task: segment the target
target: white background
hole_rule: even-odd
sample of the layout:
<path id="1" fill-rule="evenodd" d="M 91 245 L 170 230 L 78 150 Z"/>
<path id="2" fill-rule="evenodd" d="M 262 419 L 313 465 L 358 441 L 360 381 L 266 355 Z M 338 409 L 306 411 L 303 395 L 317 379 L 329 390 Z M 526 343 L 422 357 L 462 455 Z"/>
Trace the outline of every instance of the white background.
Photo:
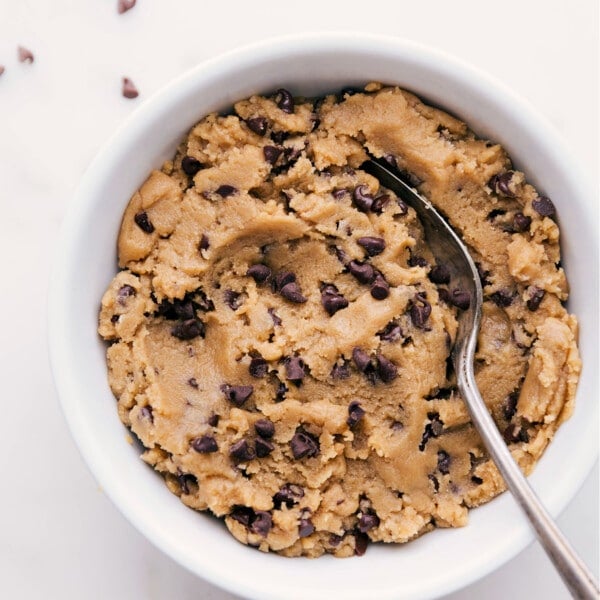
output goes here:
<path id="1" fill-rule="evenodd" d="M 406 37 L 440 48 L 483 68 L 532 102 L 560 131 L 588 176 L 597 184 L 598 151 L 598 0 L 506 0 L 494 2 L 458 0 L 276 1 L 138 0 L 138 5 L 125 15 L 117 15 L 116 0 L 0 0 L 0 65 L 7 67 L 0 79 L 0 254 L 2 265 L 0 304 L 0 564 L 0 596 L 9 599 L 188 599 L 227 600 L 234 597 L 194 577 L 155 549 L 125 521 L 96 485 L 79 456 L 60 413 L 47 360 L 45 312 L 47 282 L 60 223 L 78 180 L 102 143 L 145 98 L 184 70 L 226 49 L 274 35 L 313 30 L 362 30 Z M 494 573 L 448 599 L 561 599 L 569 597 L 537 543 Z M 586 561 L 598 573 L 598 471 L 597 467 L 558 522 Z M 137 100 L 120 97 L 120 77 L 129 75 L 142 93 Z M 32 66 L 16 62 L 16 45 L 28 46 L 36 56 Z"/>

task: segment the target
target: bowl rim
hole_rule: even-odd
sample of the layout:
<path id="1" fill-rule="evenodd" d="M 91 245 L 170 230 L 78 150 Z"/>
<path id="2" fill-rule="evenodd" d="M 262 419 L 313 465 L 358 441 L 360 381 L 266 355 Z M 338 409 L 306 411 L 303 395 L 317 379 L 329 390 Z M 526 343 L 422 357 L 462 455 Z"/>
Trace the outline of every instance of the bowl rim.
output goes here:
<path id="1" fill-rule="evenodd" d="M 112 147 L 119 144 L 121 139 L 143 128 L 146 117 L 175 97 L 183 96 L 196 80 L 222 70 L 238 69 L 246 63 L 256 64 L 268 60 L 270 54 L 277 49 L 296 55 L 317 54 L 334 50 L 342 51 L 351 43 L 354 51 L 387 53 L 412 54 L 421 60 L 438 61 L 461 82 L 474 82 L 478 86 L 485 82 L 494 93 L 513 104 L 521 114 L 520 120 L 553 146 L 550 151 L 566 165 L 564 171 L 571 188 L 577 190 L 577 197 L 593 197 L 588 181 L 557 132 L 527 101 L 485 72 L 445 52 L 411 40 L 361 32 L 317 32 L 280 36 L 241 46 L 201 62 L 172 80 L 152 95 L 131 113 L 102 146 L 88 167 L 67 207 L 60 231 L 49 288 L 47 312 L 48 320 L 48 345 L 51 368 L 61 407 L 71 433 L 88 469 L 106 494 L 130 523 L 158 548 L 193 573 L 222 588 L 246 597 L 279 598 L 276 593 L 269 593 L 257 586 L 230 578 L 225 579 L 189 558 L 156 529 L 150 528 L 113 479 L 99 463 L 96 449 L 87 439 L 80 418 L 80 412 L 70 391 L 72 376 L 65 352 L 68 342 L 62 332 L 61 324 L 67 316 L 61 308 L 68 276 L 68 256 L 76 247 L 78 226 L 86 211 L 86 198 L 109 161 Z M 498 546 L 494 554 L 474 559 L 471 570 L 457 568 L 455 572 L 443 581 L 444 589 L 433 586 L 421 593 L 410 593 L 407 597 L 436 597 L 464 587 L 493 571 L 525 548 L 535 537 L 524 521 L 514 530 L 511 538 Z M 573 486 L 557 495 L 549 510 L 555 518 L 573 498 L 584 482 L 597 458 L 598 448 L 590 442 Z M 397 597 L 396 591 L 381 590 L 380 599 Z M 597 237 L 591 236 L 597 255 L 598 251 Z M 592 229 L 591 220 L 583 226 Z M 598 206 L 590 206 L 593 213 Z M 598 280 L 596 267 L 594 275 Z"/>

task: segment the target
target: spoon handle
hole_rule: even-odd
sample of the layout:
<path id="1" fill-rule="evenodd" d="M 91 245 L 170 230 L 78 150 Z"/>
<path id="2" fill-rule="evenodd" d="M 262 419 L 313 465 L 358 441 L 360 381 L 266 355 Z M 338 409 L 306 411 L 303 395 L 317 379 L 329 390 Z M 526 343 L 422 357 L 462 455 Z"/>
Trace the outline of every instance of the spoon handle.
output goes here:
<path id="1" fill-rule="evenodd" d="M 535 493 L 512 456 L 485 404 L 480 394 L 475 380 L 472 366 L 475 336 L 472 343 L 465 345 L 456 358 L 456 367 L 459 392 L 470 401 L 466 402 L 472 420 L 486 447 L 510 491 L 529 520 L 539 541 L 556 568 L 574 598 L 585 600 L 597 600 L 600 596 L 598 585 L 590 571 L 575 552 Z"/>

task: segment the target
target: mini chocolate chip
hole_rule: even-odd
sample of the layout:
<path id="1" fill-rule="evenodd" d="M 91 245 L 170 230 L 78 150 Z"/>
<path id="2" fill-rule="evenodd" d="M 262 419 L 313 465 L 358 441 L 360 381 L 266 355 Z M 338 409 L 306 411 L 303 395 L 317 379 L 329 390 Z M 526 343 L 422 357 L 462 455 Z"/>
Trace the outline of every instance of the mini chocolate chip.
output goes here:
<path id="1" fill-rule="evenodd" d="M 18 46 L 17 50 L 17 54 L 19 62 L 24 63 L 28 63 L 30 64 L 34 62 L 34 56 L 32 52 L 28 49 L 22 46 Z"/>
<path id="2" fill-rule="evenodd" d="M 281 291 L 282 288 L 289 283 L 296 282 L 296 276 L 293 272 L 287 271 L 282 271 L 277 273 L 273 281 L 273 287 L 274 291 Z"/>
<path id="3" fill-rule="evenodd" d="M 340 200 L 345 197 L 348 193 L 349 192 L 345 189 L 337 189 L 332 192 L 332 195 L 336 200 Z"/>
<path id="4" fill-rule="evenodd" d="M 262 536 L 262 537 L 266 537 L 272 527 L 272 518 L 270 513 L 265 511 L 255 511 L 255 516 L 251 523 L 250 528 L 252 532 Z"/>
<path id="5" fill-rule="evenodd" d="M 207 235 L 203 233 L 201 236 L 198 246 L 199 251 L 206 250 L 210 247 L 210 244 L 209 239 Z"/>
<path id="6" fill-rule="evenodd" d="M 316 457 L 319 453 L 319 443 L 316 437 L 303 430 L 297 430 L 291 440 L 290 445 L 293 455 L 296 460 L 306 457 Z"/>
<path id="7" fill-rule="evenodd" d="M 530 286 L 527 290 L 529 297 L 526 303 L 528 309 L 533 312 L 537 311 L 545 295 L 545 290 L 535 286 Z"/>
<path id="8" fill-rule="evenodd" d="M 252 394 L 254 390 L 253 386 L 249 385 L 238 385 L 222 384 L 220 389 L 228 400 L 237 407 L 241 407 L 249 398 Z"/>
<path id="9" fill-rule="evenodd" d="M 505 399 L 502 405 L 502 411 L 504 418 L 508 421 L 510 421 L 516 413 L 517 405 L 519 397 L 519 393 L 517 389 L 508 395 Z"/>
<path id="10" fill-rule="evenodd" d="M 403 334 L 401 327 L 396 321 L 391 321 L 380 331 L 376 333 L 382 341 L 394 342 L 402 338 Z"/>
<path id="11" fill-rule="evenodd" d="M 510 306 L 513 302 L 513 295 L 511 291 L 503 288 L 497 291 L 490 295 L 491 300 L 499 307 L 506 307 Z"/>
<path id="12" fill-rule="evenodd" d="M 153 233 L 155 229 L 153 225 L 150 221 L 148 215 L 145 211 L 135 214 L 134 219 L 135 222 L 142 231 L 149 234 Z"/>
<path id="13" fill-rule="evenodd" d="M 512 171 L 508 171 L 506 172 L 494 175 L 490 180 L 488 184 L 490 187 L 496 194 L 511 198 L 516 197 L 514 186 L 511 185 L 512 183 L 514 172 Z"/>
<path id="14" fill-rule="evenodd" d="M 529 230 L 532 221 L 531 217 L 525 215 L 521 212 L 517 212 L 513 218 L 513 230 L 516 232 L 524 232 Z"/>
<path id="15" fill-rule="evenodd" d="M 398 369 L 396 365 L 384 356 L 379 355 L 377 361 L 377 373 L 381 380 L 385 383 L 389 383 L 396 378 L 398 373 Z"/>
<path id="16" fill-rule="evenodd" d="M 461 290 L 457 288 L 452 291 L 450 298 L 451 303 L 458 308 L 462 310 L 466 310 L 469 308 L 471 301 L 471 296 L 469 292 L 464 290 Z"/>
<path id="17" fill-rule="evenodd" d="M 357 243 L 363 247 L 369 256 L 375 256 L 380 254 L 384 251 L 386 246 L 385 241 L 383 238 L 368 236 L 358 238 Z"/>
<path id="18" fill-rule="evenodd" d="M 437 454 L 437 467 L 439 471 L 443 474 L 449 474 L 451 460 L 450 456 L 447 452 L 443 450 L 439 450 Z"/>
<path id="19" fill-rule="evenodd" d="M 271 442 L 260 437 L 258 437 L 255 442 L 255 450 L 257 458 L 263 458 L 267 456 L 274 450 L 274 446 Z"/>
<path id="20" fill-rule="evenodd" d="M 369 355 L 365 351 L 358 347 L 355 347 L 352 352 L 352 357 L 354 362 L 356 366 L 359 371 L 364 373 L 371 365 L 371 360 Z"/>
<path id="21" fill-rule="evenodd" d="M 350 370 L 349 365 L 346 361 L 341 365 L 335 363 L 331 371 L 330 376 L 334 379 L 346 379 L 350 377 Z"/>
<path id="22" fill-rule="evenodd" d="M 120 317 L 120 315 L 115 314 L 111 316 L 111 323 L 117 323 L 119 321 Z"/>
<path id="23" fill-rule="evenodd" d="M 121 306 L 125 306 L 128 298 L 136 295 L 136 291 L 131 285 L 125 284 L 118 290 L 117 295 L 117 301 Z"/>
<path id="24" fill-rule="evenodd" d="M 358 209 L 364 212 L 369 212 L 371 209 L 373 204 L 374 198 L 371 194 L 368 193 L 368 186 L 363 184 L 356 187 L 353 193 L 353 198 L 354 202 Z"/>
<path id="25" fill-rule="evenodd" d="M 122 80 L 122 94 L 125 98 L 129 99 L 133 99 L 138 98 L 139 92 L 134 84 L 130 78 L 124 77 Z"/>
<path id="26" fill-rule="evenodd" d="M 230 448 L 229 453 L 232 458 L 239 462 L 246 462 L 254 459 L 256 455 L 253 449 L 244 437 L 233 444 Z"/>
<path id="27" fill-rule="evenodd" d="M 207 420 L 208 425 L 212 427 L 217 427 L 219 422 L 220 416 L 217 414 L 211 414 Z"/>
<path id="28" fill-rule="evenodd" d="M 254 423 L 254 427 L 257 434 L 263 438 L 268 439 L 272 438 L 275 432 L 275 428 L 273 423 L 268 419 L 264 418 L 258 420 Z"/>
<path id="29" fill-rule="evenodd" d="M 282 153 L 284 149 L 273 146 L 268 145 L 263 147 L 263 154 L 266 161 L 272 165 L 274 165 L 279 157 Z"/>
<path id="30" fill-rule="evenodd" d="M 238 192 L 237 188 L 233 186 L 225 184 L 223 184 L 216 189 L 215 193 L 219 195 L 223 198 L 229 197 L 230 196 Z"/>
<path id="31" fill-rule="evenodd" d="M 294 100 L 292 94 L 286 89 L 281 88 L 276 91 L 276 95 L 275 100 L 278 107 L 283 111 L 291 115 L 294 111 Z"/>
<path id="32" fill-rule="evenodd" d="M 381 274 L 378 272 L 371 286 L 370 290 L 371 296 L 377 300 L 382 300 L 388 297 L 389 295 L 390 286 Z"/>
<path id="33" fill-rule="evenodd" d="M 122 14 L 126 12 L 134 7 L 136 3 L 136 0 L 118 0 L 118 5 L 117 9 L 119 14 Z"/>
<path id="34" fill-rule="evenodd" d="M 304 362 L 299 356 L 293 356 L 288 358 L 285 362 L 285 366 L 286 378 L 294 383 L 299 384 L 306 375 L 305 366 Z"/>
<path id="35" fill-rule="evenodd" d="M 348 407 L 348 413 L 349 415 L 346 422 L 349 427 L 352 428 L 363 418 L 366 413 L 358 401 L 351 401 Z"/>
<path id="36" fill-rule="evenodd" d="M 348 272 L 354 276 L 360 283 L 364 284 L 368 284 L 372 283 L 375 277 L 375 270 L 371 264 L 367 263 L 362 263 L 356 260 L 352 260 L 347 264 L 347 268 Z"/>
<path id="37" fill-rule="evenodd" d="M 339 292 L 338 288 L 334 284 L 326 283 L 322 283 L 320 287 L 320 290 L 322 294 L 338 294 Z"/>
<path id="38" fill-rule="evenodd" d="M 246 273 L 246 275 L 253 278 L 257 284 L 261 284 L 266 282 L 270 278 L 271 274 L 271 269 L 267 266 L 263 264 L 254 264 L 249 267 Z"/>
<path id="39" fill-rule="evenodd" d="M 281 318 L 276 314 L 274 308 L 268 308 L 267 312 L 268 312 L 272 319 L 275 326 L 279 326 L 283 323 L 282 322 Z"/>
<path id="40" fill-rule="evenodd" d="M 182 159 L 181 164 L 182 169 L 186 175 L 192 177 L 197 174 L 198 171 L 202 168 L 202 164 L 196 159 L 190 156 L 185 155 Z"/>
<path id="41" fill-rule="evenodd" d="M 380 524 L 380 520 L 376 514 L 370 513 L 363 513 L 359 519 L 358 524 L 358 529 L 361 533 L 365 533 L 370 530 L 376 527 Z"/>
<path id="42" fill-rule="evenodd" d="M 312 522 L 309 518 L 301 518 L 299 523 L 299 527 L 298 532 L 300 538 L 306 537 L 312 534 L 316 530 Z"/>
<path id="43" fill-rule="evenodd" d="M 355 544 L 355 556 L 363 556 L 367 549 L 370 540 L 368 536 L 364 533 L 358 532 L 354 532 Z"/>
<path id="44" fill-rule="evenodd" d="M 408 206 L 404 201 L 399 198 L 396 198 L 396 203 L 398 207 L 400 210 L 399 215 L 406 215 L 408 212 Z"/>
<path id="45" fill-rule="evenodd" d="M 481 485 L 483 483 L 483 479 L 477 476 L 472 476 L 471 479 L 472 482 L 477 485 Z"/>
<path id="46" fill-rule="evenodd" d="M 535 211 L 539 214 L 544 217 L 550 217 L 555 215 L 556 211 L 555 207 L 552 201 L 548 197 L 544 196 L 540 196 L 532 201 L 532 206 Z"/>
<path id="47" fill-rule="evenodd" d="M 253 117 L 246 121 L 247 126 L 255 133 L 260 136 L 264 136 L 266 134 L 268 125 L 267 119 L 263 117 Z"/>
<path id="48" fill-rule="evenodd" d="M 428 276 L 430 280 L 435 284 L 450 284 L 451 275 L 450 270 L 447 265 L 443 264 L 437 264 L 432 267 L 430 271 Z"/>
<path id="49" fill-rule="evenodd" d="M 285 483 L 273 497 L 273 501 L 276 508 L 278 508 L 284 504 L 289 508 L 298 503 L 301 498 L 304 497 L 304 491 L 302 487 L 298 485 L 290 483 Z"/>
<path id="50" fill-rule="evenodd" d="M 331 284 L 327 284 L 322 290 L 321 302 L 323 307 L 330 316 L 332 316 L 338 311 L 348 306 L 348 300 L 341 294 L 340 294 L 335 286 Z"/>
<path id="51" fill-rule="evenodd" d="M 390 195 L 385 193 L 379 195 L 375 197 L 371 206 L 371 211 L 380 214 L 383 210 L 385 206 L 389 203 L 390 199 Z"/>
<path id="52" fill-rule="evenodd" d="M 244 506 L 234 506 L 229 516 L 234 520 L 238 522 L 247 527 L 249 526 L 255 515 L 254 511 L 252 508 Z"/>
<path id="53" fill-rule="evenodd" d="M 268 371 L 268 363 L 263 357 L 259 356 L 260 357 L 253 357 L 250 362 L 249 368 L 249 372 L 252 377 L 259 378 L 265 377 Z"/>
<path id="54" fill-rule="evenodd" d="M 200 336 L 204 336 L 205 330 L 204 324 L 200 321 L 192 318 L 178 323 L 171 329 L 171 335 L 181 340 L 190 340 Z"/>
<path id="55" fill-rule="evenodd" d="M 431 313 L 431 305 L 425 300 L 417 294 L 411 304 L 410 311 L 411 320 L 414 326 L 423 329 L 426 327 L 426 323 Z"/>
<path id="56" fill-rule="evenodd" d="M 145 406 L 141 408 L 140 413 L 142 417 L 148 420 L 153 423 L 154 419 L 153 416 L 153 411 L 151 406 Z"/>
<path id="57" fill-rule="evenodd" d="M 418 255 L 411 254 L 407 262 L 409 267 L 427 267 L 429 266 L 429 262 L 423 257 Z"/>
<path id="58" fill-rule="evenodd" d="M 191 445 L 194 450 L 199 453 L 213 453 L 218 451 L 218 446 L 216 441 L 214 437 L 210 435 L 206 435 L 196 438 L 191 441 Z"/>
<path id="59" fill-rule="evenodd" d="M 192 377 L 190 378 L 189 378 L 187 382 L 192 388 L 197 389 L 199 388 L 199 385 L 196 378 Z"/>
<path id="60" fill-rule="evenodd" d="M 280 293 L 283 297 L 292 302 L 300 304 L 300 303 L 304 303 L 308 300 L 302 293 L 298 284 L 294 281 L 286 284 L 281 288 Z"/>

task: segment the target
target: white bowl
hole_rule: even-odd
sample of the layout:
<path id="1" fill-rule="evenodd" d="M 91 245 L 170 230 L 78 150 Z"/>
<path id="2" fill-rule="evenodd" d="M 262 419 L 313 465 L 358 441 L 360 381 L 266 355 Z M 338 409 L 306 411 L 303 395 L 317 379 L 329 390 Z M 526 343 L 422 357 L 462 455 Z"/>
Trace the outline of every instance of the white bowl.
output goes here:
<path id="1" fill-rule="evenodd" d="M 407 41 L 359 34 L 320 34 L 282 38 L 234 51 L 197 66 L 145 102 L 107 143 L 87 171 L 65 219 L 50 293 L 49 330 L 52 366 L 62 406 L 76 442 L 97 481 L 126 517 L 154 544 L 192 572 L 234 593 L 263 600 L 298 599 L 430 598 L 448 593 L 485 575 L 521 551 L 532 538 L 531 531 L 507 493 L 471 513 L 467 528 L 435 531 L 405 545 L 371 546 L 364 557 L 341 560 L 326 556 L 316 560 L 283 558 L 273 554 L 264 554 L 238 543 L 215 518 L 188 509 L 167 488 L 162 479 L 139 459 L 139 448 L 129 445 L 106 380 L 105 346 L 96 333 L 99 300 L 116 271 L 116 238 L 127 201 L 149 172 L 171 156 L 188 128 L 210 111 L 227 110 L 236 100 L 285 86 L 295 94 L 310 96 L 374 80 L 400 85 L 459 116 L 481 135 L 501 142 L 530 180 L 557 205 L 561 228 L 564 263 L 572 290 L 569 309 L 578 315 L 581 325 L 580 346 L 584 363 L 574 416 L 562 426 L 530 480 L 550 511 L 556 516 L 574 496 L 596 459 L 597 449 L 597 327 L 598 305 L 597 250 L 593 198 L 559 138 L 529 106 L 491 78 L 445 55 Z"/>

